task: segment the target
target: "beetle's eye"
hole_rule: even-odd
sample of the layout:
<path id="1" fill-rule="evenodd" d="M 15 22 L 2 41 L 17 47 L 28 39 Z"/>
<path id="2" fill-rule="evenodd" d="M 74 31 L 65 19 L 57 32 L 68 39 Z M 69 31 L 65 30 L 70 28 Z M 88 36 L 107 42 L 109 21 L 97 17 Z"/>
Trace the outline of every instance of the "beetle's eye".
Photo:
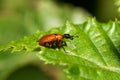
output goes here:
<path id="1" fill-rule="evenodd" d="M 66 38 L 69 38 L 71 36 L 68 34 L 64 34 L 65 39 Z"/>
<path id="2" fill-rule="evenodd" d="M 72 40 L 73 40 L 73 36 L 72 36 L 68 34 L 64 34 L 64 38 L 68 38 Z"/>

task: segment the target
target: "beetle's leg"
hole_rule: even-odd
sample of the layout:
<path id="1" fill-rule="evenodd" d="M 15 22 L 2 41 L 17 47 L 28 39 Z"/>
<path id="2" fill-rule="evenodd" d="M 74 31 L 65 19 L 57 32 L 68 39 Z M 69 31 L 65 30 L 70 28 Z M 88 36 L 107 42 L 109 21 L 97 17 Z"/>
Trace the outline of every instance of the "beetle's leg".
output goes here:
<path id="1" fill-rule="evenodd" d="M 63 46 L 63 41 L 59 40 L 58 42 L 58 46 L 61 47 Z"/>
<path id="2" fill-rule="evenodd" d="M 67 46 L 67 44 L 64 40 L 62 45 L 64 46 Z"/>
<path id="3" fill-rule="evenodd" d="M 42 44 L 47 47 L 51 47 L 52 46 L 50 42 L 46 42 Z"/>
<path id="4" fill-rule="evenodd" d="M 67 53 L 69 53 L 65 50 L 64 46 L 67 46 L 67 44 L 64 40 L 62 43 L 62 47 L 66 54 Z"/>
<path id="5" fill-rule="evenodd" d="M 68 53 L 63 46 L 62 49 L 63 49 L 65 53 Z"/>

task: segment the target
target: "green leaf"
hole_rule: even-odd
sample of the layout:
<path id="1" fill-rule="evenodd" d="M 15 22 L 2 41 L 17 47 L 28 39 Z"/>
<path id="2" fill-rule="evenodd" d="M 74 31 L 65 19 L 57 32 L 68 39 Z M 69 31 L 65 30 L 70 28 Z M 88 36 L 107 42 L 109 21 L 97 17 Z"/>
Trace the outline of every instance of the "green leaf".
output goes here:
<path id="1" fill-rule="evenodd" d="M 66 25 L 63 26 L 58 28 L 54 28 L 49 31 L 47 33 L 39 31 L 34 34 L 30 36 L 26 37 L 19 41 L 16 41 L 12 42 L 5 47 L 1 48 L 1 50 L 7 49 L 11 48 L 13 52 L 16 51 L 20 51 L 24 50 L 28 52 L 35 51 L 36 51 L 37 56 L 46 63 L 58 65 L 62 66 L 67 75 L 70 80 L 119 80 L 120 78 L 120 25 L 119 21 L 111 21 L 107 23 L 101 23 L 97 22 L 94 18 L 92 19 L 88 19 L 85 23 L 77 25 L 67 22 Z M 78 36 L 79 37 L 75 37 L 74 40 L 69 40 L 65 39 L 65 42 L 66 40 L 68 46 L 66 47 L 64 47 L 67 52 L 67 53 L 62 49 L 52 49 L 39 46 L 37 40 L 46 34 L 50 34 L 51 33 L 62 33 L 60 34 L 68 33 L 72 35 Z"/>
<path id="2" fill-rule="evenodd" d="M 120 0 L 115 0 L 115 4 L 118 8 L 119 13 L 120 11 Z"/>

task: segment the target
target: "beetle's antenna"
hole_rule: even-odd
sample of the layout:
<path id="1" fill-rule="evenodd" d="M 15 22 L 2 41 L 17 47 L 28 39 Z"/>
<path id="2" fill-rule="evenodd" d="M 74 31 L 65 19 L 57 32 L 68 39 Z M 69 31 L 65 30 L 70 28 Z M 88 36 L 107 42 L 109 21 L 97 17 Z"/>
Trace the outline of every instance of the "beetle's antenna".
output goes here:
<path id="1" fill-rule="evenodd" d="M 79 33 L 75 33 L 73 37 L 79 37 L 78 34 Z"/>

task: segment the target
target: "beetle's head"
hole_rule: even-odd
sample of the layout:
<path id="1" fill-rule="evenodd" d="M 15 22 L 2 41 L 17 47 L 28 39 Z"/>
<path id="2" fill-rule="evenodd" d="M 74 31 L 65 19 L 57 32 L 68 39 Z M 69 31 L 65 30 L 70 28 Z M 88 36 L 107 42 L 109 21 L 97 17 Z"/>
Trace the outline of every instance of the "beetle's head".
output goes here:
<path id="1" fill-rule="evenodd" d="M 69 34 L 64 34 L 63 36 L 64 38 L 73 40 L 74 39 L 73 36 L 72 36 Z"/>
<path id="2" fill-rule="evenodd" d="M 71 34 L 64 34 L 63 37 L 64 38 L 73 40 L 74 38 L 75 37 L 79 37 L 75 35 L 76 36 L 69 35 Z"/>

